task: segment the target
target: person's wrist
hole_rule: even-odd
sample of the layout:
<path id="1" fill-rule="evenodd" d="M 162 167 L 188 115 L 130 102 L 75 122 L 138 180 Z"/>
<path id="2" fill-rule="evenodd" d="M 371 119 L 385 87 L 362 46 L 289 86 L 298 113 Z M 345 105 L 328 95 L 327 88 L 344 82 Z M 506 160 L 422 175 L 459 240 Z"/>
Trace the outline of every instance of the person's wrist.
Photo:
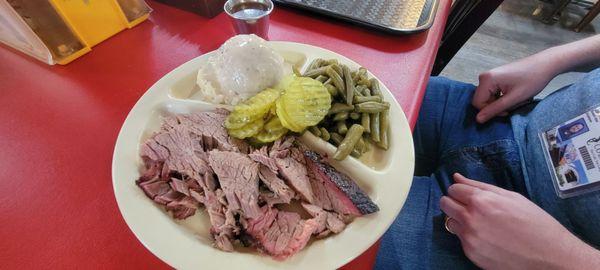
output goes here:
<path id="1" fill-rule="evenodd" d="M 572 52 L 571 48 L 565 44 L 560 46 L 552 47 L 543 51 L 536 55 L 540 60 L 545 62 L 546 72 L 551 78 L 553 78 L 563 73 L 571 71 L 578 62 L 577 58 Z"/>
<path id="2" fill-rule="evenodd" d="M 580 251 L 582 255 L 580 261 L 579 259 L 580 264 L 581 265 L 575 269 L 600 269 L 600 251 L 585 243 L 581 242 L 584 247 L 581 248 L 585 250 Z"/>
<path id="3" fill-rule="evenodd" d="M 600 252 L 573 235 L 569 231 L 563 240 L 559 244 L 562 249 L 561 256 L 553 256 L 553 267 L 549 268 L 562 269 L 600 269 Z"/>
<path id="4" fill-rule="evenodd" d="M 537 70 L 537 76 L 541 79 L 549 81 L 558 75 L 565 72 L 567 68 L 563 60 L 560 56 L 560 50 L 556 48 L 551 48 L 546 50 L 532 56 L 531 57 L 535 59 Z"/>

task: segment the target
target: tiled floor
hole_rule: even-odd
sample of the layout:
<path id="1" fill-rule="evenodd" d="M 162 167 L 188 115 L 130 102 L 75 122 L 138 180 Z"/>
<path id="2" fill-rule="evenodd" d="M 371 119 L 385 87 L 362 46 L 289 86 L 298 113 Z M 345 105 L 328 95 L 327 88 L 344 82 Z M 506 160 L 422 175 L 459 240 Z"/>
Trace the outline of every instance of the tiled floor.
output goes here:
<path id="1" fill-rule="evenodd" d="M 544 4 L 540 14 L 536 16 L 532 15 L 541 2 L 534 0 L 506 0 L 474 34 L 443 71 L 441 75 L 457 80 L 477 84 L 479 73 L 535 53 L 553 46 L 570 42 L 600 33 L 600 16 L 579 34 L 571 30 L 586 12 L 583 8 L 571 4 L 558 22 L 552 25 L 541 23 L 540 16 L 549 12 L 549 7 Z M 582 75 L 581 73 L 568 73 L 555 78 L 541 94 L 542 97 L 554 90 L 571 83 Z"/>

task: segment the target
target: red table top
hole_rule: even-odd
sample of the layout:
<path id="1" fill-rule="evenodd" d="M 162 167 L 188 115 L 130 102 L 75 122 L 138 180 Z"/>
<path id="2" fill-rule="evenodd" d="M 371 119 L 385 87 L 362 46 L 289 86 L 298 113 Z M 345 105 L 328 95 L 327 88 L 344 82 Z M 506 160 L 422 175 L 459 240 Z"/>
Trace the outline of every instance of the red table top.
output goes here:
<path id="1" fill-rule="evenodd" d="M 111 165 L 113 149 L 119 130 L 129 111 L 145 91 L 162 76 L 188 60 L 215 49 L 234 34 L 225 14 L 210 20 L 151 1 L 154 11 L 149 20 L 130 30 L 125 31 L 94 47 L 92 51 L 66 66 L 49 66 L 4 46 L 0 46 L 0 186 L 3 194 L 0 198 L 0 261 L 4 269 L 70 269 L 74 268 L 97 269 L 165 269 L 170 267 L 145 249 L 128 228 L 121 216 L 114 198 L 111 180 Z M 363 65 L 379 77 L 394 93 L 413 126 L 416 120 L 422 97 L 450 8 L 450 0 L 441 0 L 434 26 L 426 33 L 402 37 L 390 36 L 325 18 L 278 7 L 272 15 L 270 39 L 300 42 L 315 45 L 338 52 Z M 374 246 L 343 269 L 367 269 L 373 266 L 378 245 Z"/>

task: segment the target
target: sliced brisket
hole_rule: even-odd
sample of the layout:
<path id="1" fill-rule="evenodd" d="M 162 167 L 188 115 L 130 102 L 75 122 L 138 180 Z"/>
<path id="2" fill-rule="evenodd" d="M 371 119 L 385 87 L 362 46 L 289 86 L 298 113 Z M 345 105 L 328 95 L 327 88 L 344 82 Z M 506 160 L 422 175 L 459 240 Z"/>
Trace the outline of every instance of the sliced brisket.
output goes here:
<path id="1" fill-rule="evenodd" d="M 297 192 L 301 195 L 302 199 L 310 203 L 313 203 L 314 197 L 310 182 L 308 176 L 307 168 L 305 163 L 304 158 L 298 159 L 293 158 L 296 156 L 293 152 L 299 152 L 298 148 L 289 149 L 290 152 L 288 156 L 281 158 L 275 158 L 276 163 L 282 176 L 286 179 L 287 183 Z"/>
<path id="2" fill-rule="evenodd" d="M 259 194 L 258 189 L 259 181 L 258 176 L 259 164 L 253 161 L 245 154 L 234 152 L 229 152 L 214 150 L 209 153 L 209 163 L 219 179 L 220 185 L 227 199 L 229 210 L 235 211 L 241 209 L 244 216 L 250 218 L 260 215 L 260 209 L 258 205 L 258 198 Z"/>
<path id="3" fill-rule="evenodd" d="M 322 162 L 320 154 L 308 150 L 304 152 L 309 169 L 314 173 L 315 178 L 325 189 L 332 205 L 333 210 L 338 213 L 346 215 L 359 216 L 376 212 L 379 210 L 378 206 L 362 191 L 358 185 L 347 176 L 326 163 Z"/>
<path id="4" fill-rule="evenodd" d="M 319 226 L 315 233 L 321 236 L 326 236 L 330 231 L 337 234 L 345 229 L 346 224 L 340 219 L 339 214 L 330 212 L 324 210 L 319 206 L 303 203 L 302 202 L 302 207 L 312 216 Z"/>
<path id="5" fill-rule="evenodd" d="M 314 220 L 302 220 L 299 214 L 291 212 L 281 211 L 275 208 L 263 207 L 261 215 L 253 219 L 248 220 L 246 232 L 255 241 L 255 245 L 261 250 L 277 259 L 282 260 L 298 252 L 306 246 L 311 236 L 319 226 Z"/>
<path id="6" fill-rule="evenodd" d="M 146 196 L 163 206 L 176 219 L 183 219 L 195 214 L 201 205 L 205 207 L 211 223 L 210 231 L 216 247 L 225 251 L 234 251 L 234 243 L 251 244 L 277 259 L 282 260 L 298 252 L 305 247 L 313 235 L 319 238 L 332 233 L 339 233 L 344 229 L 349 218 L 378 211 L 377 207 L 359 187 L 349 178 L 322 161 L 320 156 L 298 144 L 292 136 L 278 140 L 273 145 L 254 150 L 243 141 L 229 137 L 223 123 L 229 112 L 223 110 L 165 117 L 160 130 L 141 145 L 140 154 L 144 163 L 144 169 L 136 182 Z M 313 217 L 305 220 L 297 213 L 282 210 L 289 204 L 293 203 L 294 199 L 301 199 L 303 208 Z M 281 203 L 278 209 L 273 206 Z"/>
<path id="7" fill-rule="evenodd" d="M 285 184 L 283 180 L 278 177 L 272 170 L 262 164 L 259 169 L 259 177 L 260 179 L 270 191 L 272 191 L 273 196 L 266 196 L 266 201 L 271 205 L 281 203 L 289 203 L 295 195 L 294 191 Z M 266 195 L 260 194 L 264 197 Z"/>
<path id="8" fill-rule="evenodd" d="M 277 173 L 278 169 L 274 159 L 269 156 L 268 152 L 268 148 L 267 146 L 263 146 L 263 147 L 254 151 L 250 154 L 249 155 L 250 158 L 255 161 L 266 166 L 273 171 Z"/>
<path id="9" fill-rule="evenodd" d="M 198 202 L 191 197 L 187 196 L 183 196 L 182 198 L 169 202 L 166 206 L 167 211 L 172 212 L 174 219 L 184 219 L 195 214 L 195 212 L 198 207 Z"/>
<path id="10" fill-rule="evenodd" d="M 156 161 L 163 161 L 170 169 L 197 179 L 206 173 L 210 173 L 210 169 L 204 159 L 199 155 L 197 155 L 199 142 L 197 139 L 194 139 L 187 126 L 179 125 L 174 128 L 167 130 L 161 130 L 161 132 L 155 134 L 144 143 L 141 148 L 141 156 Z"/>
<path id="11" fill-rule="evenodd" d="M 177 118 L 181 124 L 189 127 L 190 131 L 202 137 L 204 148 L 207 151 L 214 149 L 225 151 L 230 151 L 247 153 L 251 149 L 244 141 L 229 136 L 223 124 L 228 114 L 221 111 L 217 112 L 206 112 L 184 115 L 178 115 Z"/>

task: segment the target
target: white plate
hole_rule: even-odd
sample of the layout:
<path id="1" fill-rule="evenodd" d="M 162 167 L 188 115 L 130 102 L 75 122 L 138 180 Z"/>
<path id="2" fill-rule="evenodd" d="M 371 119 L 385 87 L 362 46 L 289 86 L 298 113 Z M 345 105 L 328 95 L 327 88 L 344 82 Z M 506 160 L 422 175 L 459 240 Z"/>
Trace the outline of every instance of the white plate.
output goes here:
<path id="1" fill-rule="evenodd" d="M 139 145 L 160 125 L 160 116 L 165 114 L 212 110 L 216 106 L 187 98 L 193 94 L 196 73 L 201 62 L 207 60 L 208 53 L 183 64 L 160 79 L 141 97 L 127 117 L 117 139 L 113 158 L 112 171 L 115 196 L 121 212 L 127 224 L 140 241 L 161 260 L 178 269 L 332 269 L 340 267 L 359 255 L 376 242 L 391 224 L 403 206 L 411 185 L 414 166 L 414 153 L 411 131 L 402 109 L 385 86 L 381 84 L 385 99 L 391 103 L 390 116 L 391 123 L 390 150 L 377 152 L 370 156 L 370 167 L 351 157 L 342 162 L 331 162 L 337 169 L 350 175 L 380 208 L 380 212 L 355 219 L 342 233 L 324 239 L 312 242 L 298 254 L 284 261 L 276 261 L 267 256 L 251 251 L 227 253 L 212 247 L 208 230 L 210 225 L 206 213 L 202 211 L 182 222 L 175 221 L 160 207 L 147 198 L 135 183 L 142 165 L 139 155 Z M 315 58 L 336 59 L 356 71 L 360 66 L 348 58 L 327 50 L 309 45 L 287 42 L 270 42 L 270 46 L 283 55 L 286 61 L 302 69 Z M 318 152 L 332 154 L 334 149 L 327 143 L 307 134 L 301 139 Z"/>

